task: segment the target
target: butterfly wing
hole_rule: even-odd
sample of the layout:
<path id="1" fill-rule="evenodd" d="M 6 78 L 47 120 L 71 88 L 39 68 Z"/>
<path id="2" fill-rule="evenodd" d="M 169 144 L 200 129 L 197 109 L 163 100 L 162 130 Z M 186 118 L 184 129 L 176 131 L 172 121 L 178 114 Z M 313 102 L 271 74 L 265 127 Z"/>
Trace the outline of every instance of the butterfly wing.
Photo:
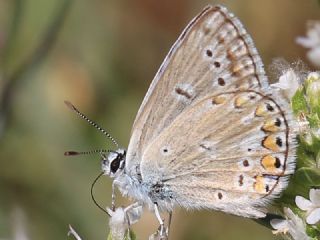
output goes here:
<path id="1" fill-rule="evenodd" d="M 240 89 L 252 89 L 264 87 L 267 83 L 262 63 L 250 37 L 246 32 L 239 21 L 223 7 L 219 6 L 212 7 L 208 6 L 197 16 L 187 26 L 171 49 L 151 84 L 136 117 L 133 127 L 132 134 L 128 148 L 126 168 L 129 173 L 135 174 L 136 168 L 141 160 L 142 154 L 150 142 L 157 137 L 162 130 L 169 126 L 176 117 L 184 111 L 192 107 L 194 103 L 210 95 L 225 91 Z"/>
<path id="2" fill-rule="evenodd" d="M 284 101 L 276 102 L 273 98 L 282 99 L 277 94 L 272 96 L 253 90 L 238 90 L 206 97 L 181 114 L 149 144 L 142 157 L 141 170 L 143 181 L 154 186 L 161 185 L 163 192 L 153 192 L 157 199 L 162 199 L 162 196 L 166 196 L 178 205 L 188 208 L 208 208 L 222 210 L 233 214 L 250 217 L 263 217 L 266 203 L 280 194 L 287 184 L 287 175 L 292 173 L 294 165 L 294 147 L 291 147 L 295 137 L 290 131 L 288 120 L 288 114 L 283 111 L 288 108 Z"/>
<path id="3" fill-rule="evenodd" d="M 152 83 L 136 117 L 126 159 L 126 170 L 130 176 L 141 176 L 142 181 L 150 186 L 162 186 L 166 191 L 166 197 L 185 207 L 204 207 L 217 209 L 245 216 L 260 217 L 264 215 L 262 208 L 267 200 L 277 195 L 285 185 L 285 177 L 292 169 L 292 151 L 289 147 L 292 138 L 289 132 L 288 116 L 284 109 L 288 109 L 287 102 L 278 103 L 273 99 L 282 99 L 277 95 L 270 96 L 266 94 L 267 82 L 261 60 L 250 38 L 239 21 L 223 7 L 217 6 L 206 8 L 189 24 L 170 51 Z M 160 201 L 165 196 L 155 192 L 154 197 Z"/>

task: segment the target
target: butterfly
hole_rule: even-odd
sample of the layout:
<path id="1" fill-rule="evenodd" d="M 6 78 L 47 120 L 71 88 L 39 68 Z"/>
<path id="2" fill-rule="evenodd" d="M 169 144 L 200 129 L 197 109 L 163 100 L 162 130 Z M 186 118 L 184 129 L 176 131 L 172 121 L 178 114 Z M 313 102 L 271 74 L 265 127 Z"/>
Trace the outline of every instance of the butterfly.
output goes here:
<path id="1" fill-rule="evenodd" d="M 203 209 L 218 210 L 243 217 L 262 218 L 266 216 L 268 204 L 282 193 L 288 183 L 288 176 L 293 173 L 295 166 L 295 136 L 292 129 L 292 115 L 289 103 L 280 92 L 270 90 L 263 64 L 251 38 L 238 19 L 223 6 L 208 6 L 189 23 L 170 50 L 152 82 L 140 107 L 133 125 L 128 150 L 118 148 L 102 158 L 102 168 L 104 173 L 114 179 L 113 184 L 118 187 L 121 193 L 132 198 L 139 204 L 149 206 L 155 213 L 161 225 L 163 225 L 159 212 L 163 211 L 170 212 L 177 206 L 188 209 Z"/>

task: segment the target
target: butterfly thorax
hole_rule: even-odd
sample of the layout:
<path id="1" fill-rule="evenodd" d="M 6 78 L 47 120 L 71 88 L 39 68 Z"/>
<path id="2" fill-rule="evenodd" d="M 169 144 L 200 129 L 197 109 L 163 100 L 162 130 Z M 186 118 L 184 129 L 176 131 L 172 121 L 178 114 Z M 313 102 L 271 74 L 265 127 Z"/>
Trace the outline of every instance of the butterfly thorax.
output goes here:
<path id="1" fill-rule="evenodd" d="M 135 175 L 127 174 L 124 169 L 121 173 L 117 174 L 117 175 L 114 179 L 114 184 L 118 186 L 119 189 L 123 196 L 129 197 L 138 202 L 144 205 L 148 206 L 149 209 L 153 209 L 155 202 L 159 207 L 160 209 L 165 211 L 172 210 L 174 204 L 172 200 L 173 199 L 172 195 L 164 185 L 160 183 L 150 183 L 144 182 L 139 174 Z"/>

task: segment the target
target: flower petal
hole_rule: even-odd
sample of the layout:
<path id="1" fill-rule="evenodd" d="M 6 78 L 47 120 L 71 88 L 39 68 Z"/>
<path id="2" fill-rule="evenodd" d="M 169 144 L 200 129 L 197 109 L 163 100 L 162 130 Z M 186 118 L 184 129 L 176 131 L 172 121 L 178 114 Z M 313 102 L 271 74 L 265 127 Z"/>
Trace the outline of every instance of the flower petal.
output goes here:
<path id="1" fill-rule="evenodd" d="M 312 204 L 320 207 L 320 189 L 311 189 L 309 193 L 310 201 L 311 199 Z"/>
<path id="2" fill-rule="evenodd" d="M 288 69 L 285 73 L 280 76 L 279 81 L 279 82 L 272 84 L 271 83 L 271 87 L 278 88 L 276 89 L 281 89 L 287 98 L 291 100 L 292 97 L 298 89 L 299 87 L 299 81 L 300 81 L 298 76 L 294 71 L 293 69 Z"/>
<path id="3" fill-rule="evenodd" d="M 284 219 L 272 219 L 270 222 L 271 225 L 274 229 L 279 230 L 283 230 L 288 228 L 288 221 Z"/>
<path id="4" fill-rule="evenodd" d="M 296 196 L 295 201 L 296 204 L 300 209 L 305 211 L 309 210 L 312 206 L 312 202 L 308 200 L 301 196 Z"/>
<path id="5" fill-rule="evenodd" d="M 297 37 L 296 39 L 296 43 L 306 48 L 312 48 L 316 46 L 317 46 L 317 41 L 316 41 L 313 39 L 306 37 Z"/>
<path id="6" fill-rule="evenodd" d="M 302 220 L 298 215 L 294 214 L 292 210 L 288 208 L 284 208 L 284 212 L 286 216 L 288 224 L 288 233 L 291 235 L 292 239 L 299 240 L 310 240 L 312 239 L 308 237 L 306 233 L 306 228 L 305 224 Z"/>
<path id="7" fill-rule="evenodd" d="M 307 216 L 306 221 L 308 224 L 315 224 L 320 221 L 320 208 L 317 208 L 315 209 Z"/>
<path id="8" fill-rule="evenodd" d="M 319 46 L 311 49 L 307 52 L 307 56 L 311 63 L 317 67 L 319 67 L 320 65 L 320 48 Z"/>

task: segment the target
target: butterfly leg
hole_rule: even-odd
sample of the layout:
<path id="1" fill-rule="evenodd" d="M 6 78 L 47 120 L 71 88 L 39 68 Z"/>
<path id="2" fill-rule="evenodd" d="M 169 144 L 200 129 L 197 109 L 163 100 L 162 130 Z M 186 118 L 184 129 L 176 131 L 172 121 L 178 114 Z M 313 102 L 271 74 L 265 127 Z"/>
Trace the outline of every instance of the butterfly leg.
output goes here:
<path id="1" fill-rule="evenodd" d="M 141 218 L 142 212 L 142 206 L 139 202 L 135 202 L 124 209 L 126 216 L 128 220 L 128 225 L 130 226 L 135 223 Z"/>
<path id="2" fill-rule="evenodd" d="M 111 204 L 111 208 L 114 212 L 115 210 L 115 181 L 113 181 L 112 184 L 112 193 L 111 197 L 112 199 Z"/>
<path id="3" fill-rule="evenodd" d="M 171 210 L 169 213 L 168 225 L 166 231 L 166 233 L 169 239 L 169 233 L 171 226 L 173 212 Z"/>
<path id="4" fill-rule="evenodd" d="M 156 215 L 158 222 L 159 220 L 160 228 L 159 230 L 160 234 L 160 239 L 164 239 L 163 240 L 168 238 L 167 231 L 164 225 L 164 222 L 161 217 L 158 207 L 157 203 L 155 203 L 154 206 L 155 215 Z"/>

